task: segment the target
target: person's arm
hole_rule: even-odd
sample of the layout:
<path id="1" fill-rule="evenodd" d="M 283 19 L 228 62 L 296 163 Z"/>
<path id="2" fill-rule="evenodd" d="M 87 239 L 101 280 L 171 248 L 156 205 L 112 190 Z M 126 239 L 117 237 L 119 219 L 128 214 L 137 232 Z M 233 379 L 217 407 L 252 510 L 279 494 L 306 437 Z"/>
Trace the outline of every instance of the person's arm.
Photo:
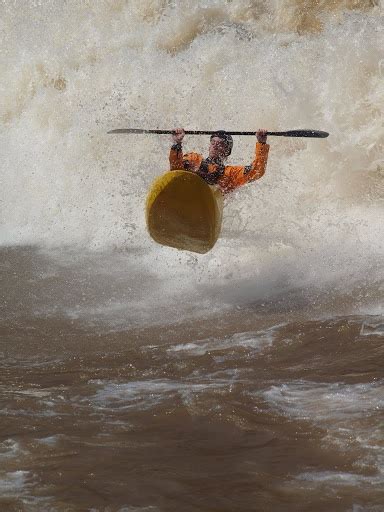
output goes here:
<path id="1" fill-rule="evenodd" d="M 255 149 L 255 157 L 251 165 L 244 168 L 244 177 L 246 178 L 245 182 L 253 181 L 261 178 L 265 173 L 268 158 L 269 148 L 269 144 L 257 142 Z"/>
<path id="2" fill-rule="evenodd" d="M 170 151 L 169 159 L 170 163 L 170 170 L 176 170 L 183 169 L 183 159 L 182 142 L 185 134 L 184 129 L 178 128 L 180 129 L 175 129 L 172 135 L 173 144 L 172 145 Z"/>
<path id="3" fill-rule="evenodd" d="M 259 130 L 256 132 L 257 140 L 255 150 L 255 158 L 250 166 L 245 167 L 244 172 L 247 182 L 256 180 L 260 178 L 264 175 L 266 168 L 268 157 L 269 149 L 269 145 L 266 143 L 267 139 L 267 130 Z"/>
<path id="4" fill-rule="evenodd" d="M 267 163 L 269 150 L 269 146 L 266 142 L 267 139 L 266 130 L 260 130 L 256 131 L 257 139 L 255 150 L 255 157 L 251 165 L 247 166 L 226 166 L 225 171 L 225 175 L 221 180 L 221 185 L 225 192 L 228 192 L 249 182 L 259 179 L 264 175 Z"/>

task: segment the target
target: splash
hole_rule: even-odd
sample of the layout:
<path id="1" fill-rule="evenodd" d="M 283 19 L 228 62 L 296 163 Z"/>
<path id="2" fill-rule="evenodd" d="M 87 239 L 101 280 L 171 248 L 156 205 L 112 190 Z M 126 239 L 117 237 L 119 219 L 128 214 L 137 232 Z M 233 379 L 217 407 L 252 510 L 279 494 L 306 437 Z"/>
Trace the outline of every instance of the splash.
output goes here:
<path id="1" fill-rule="evenodd" d="M 369 0 L 312 1 L 290 0 L 268 2 L 239 0 L 228 3 L 184 0 L 175 4 L 166 0 L 118 1 L 97 3 L 68 1 L 62 6 L 30 2 L 20 11 L 13 2 L 3 2 L 0 31 L 3 39 L 1 99 L 1 222 L 0 241 L 2 245 L 35 244 L 42 246 L 73 246 L 94 250 L 140 250 L 143 269 L 151 268 L 166 280 L 170 275 L 189 280 L 192 267 L 200 282 L 220 279 L 224 284 L 234 279 L 259 280 L 262 274 L 279 289 L 299 282 L 304 286 L 351 281 L 356 285 L 361 276 L 381 284 L 380 262 L 384 252 L 382 230 L 384 181 L 383 68 L 382 50 L 384 42 L 382 2 Z M 108 129 L 126 126 L 147 128 L 183 126 L 187 128 L 248 130 L 264 127 L 279 129 L 312 128 L 329 131 L 332 135 L 324 141 L 270 139 L 271 149 L 267 173 L 261 181 L 235 192 L 227 201 L 222 237 L 214 251 L 200 258 L 153 245 L 146 234 L 143 211 L 146 191 L 153 178 L 168 168 L 169 139 L 163 137 L 106 135 Z M 248 164 L 253 155 L 253 141 L 237 139 L 231 162 Z M 186 148 L 206 152 L 207 140 L 191 136 L 185 143 Z"/>

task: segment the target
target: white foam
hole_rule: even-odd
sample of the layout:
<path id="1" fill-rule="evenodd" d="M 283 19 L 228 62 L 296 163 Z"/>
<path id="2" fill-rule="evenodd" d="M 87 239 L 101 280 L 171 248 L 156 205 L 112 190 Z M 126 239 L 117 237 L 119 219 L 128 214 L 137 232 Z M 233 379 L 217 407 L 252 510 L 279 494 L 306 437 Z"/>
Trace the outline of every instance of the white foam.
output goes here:
<path id="1" fill-rule="evenodd" d="M 0 443 L 0 460 L 4 459 L 8 459 L 17 457 L 18 455 L 22 453 L 19 442 L 16 441 L 12 439 L 6 439 L 6 440 Z"/>
<path id="2" fill-rule="evenodd" d="M 362 324 L 360 332 L 360 336 L 375 336 L 384 337 L 384 322 L 382 321 L 376 321 L 378 322 L 370 321 L 366 321 L 362 323 Z"/>
<path id="3" fill-rule="evenodd" d="M 348 385 L 338 383 L 334 384 L 322 384 L 303 381 L 293 383 L 274 386 L 263 394 L 270 403 L 287 413 L 296 417 L 333 423 L 337 421 L 343 421 L 353 417 L 364 418 L 370 413 L 374 414 L 384 408 L 384 382 Z"/>
<path id="4" fill-rule="evenodd" d="M 115 329 L 173 321 L 187 317 L 206 318 L 240 304 L 273 299 L 299 287 L 315 295 L 318 289 L 354 297 L 356 288 L 363 290 L 346 313 L 363 311 L 369 301 L 369 312 L 383 310 L 379 297 L 383 280 L 384 239 L 382 235 L 384 147 L 383 60 L 382 7 L 350 11 L 339 5 L 302 7 L 302 0 L 250 3 L 246 0 L 179 2 L 145 0 L 126 2 L 94 2 L 91 6 L 72 0 L 43 7 L 42 2 L 27 2 L 23 9 L 15 9 L 11 0 L 2 3 L 0 31 L 3 37 L 0 94 L 0 245 L 30 244 L 56 249 L 63 261 L 66 246 L 75 250 L 106 254 L 104 265 L 91 264 L 94 281 L 105 279 L 110 285 L 95 287 L 95 295 L 72 296 L 72 291 L 49 300 L 32 306 L 38 317 L 62 315 L 72 320 L 103 322 Z M 253 130 L 263 125 L 272 130 L 309 127 L 327 130 L 332 136 L 324 140 L 272 138 L 268 168 L 264 178 L 226 198 L 222 234 L 214 249 L 205 255 L 196 255 L 158 246 L 147 235 L 144 212 L 145 196 L 152 180 L 168 168 L 169 137 L 107 135 L 109 129 L 126 126 L 171 128 L 177 124 L 192 129 L 214 129 Z M 230 163 L 249 164 L 254 154 L 254 137 L 237 137 Z M 185 149 L 206 152 L 208 138 L 190 136 L 185 141 Z M 118 281 L 126 290 L 115 294 L 114 287 Z M 210 340 L 207 347 L 194 350 L 217 350 Z M 109 257 L 112 249 L 120 257 Z M 192 354 L 193 348 L 179 349 Z M 79 23 L 84 29 L 80 38 Z"/>
<path id="5" fill-rule="evenodd" d="M 53 435 L 42 438 L 39 438 L 37 441 L 40 443 L 49 447 L 54 447 L 58 444 L 59 440 L 63 438 L 65 436 L 61 434 L 56 434 L 58 435 Z"/>
<path id="6" fill-rule="evenodd" d="M 221 381 L 216 381 L 199 384 L 169 380 L 165 380 L 155 379 L 156 380 L 137 381 L 122 383 L 110 383 L 94 382 L 101 386 L 94 396 L 84 401 L 86 404 L 90 401 L 98 408 L 110 410 L 119 409 L 127 409 L 144 410 L 149 409 L 158 405 L 162 402 L 178 396 L 184 401 L 188 401 L 191 396 L 226 385 L 228 383 Z"/>
<path id="7" fill-rule="evenodd" d="M 53 417 L 59 414 L 64 416 L 70 414 L 62 412 L 57 413 L 55 409 L 58 404 L 60 405 L 63 399 L 63 396 L 55 393 L 56 389 L 52 388 L 49 390 L 41 390 L 37 388 L 25 389 L 21 389 L 5 386 L 0 386 L 1 391 L 8 401 L 0 410 L 0 416 L 12 416 L 16 417 L 21 416 L 30 416 Z M 17 408 L 15 405 L 17 402 Z"/>
<path id="8" fill-rule="evenodd" d="M 233 335 L 223 339 L 214 339 L 202 340 L 195 343 L 190 343 L 180 344 L 170 347 L 167 351 L 171 353 L 180 353 L 188 355 L 205 355 L 203 354 L 219 351 L 226 351 L 235 348 L 241 347 L 251 349 L 256 352 L 261 352 L 266 348 L 271 346 L 273 342 L 276 330 L 283 326 L 285 324 L 280 324 L 263 331 L 252 331 L 241 333 L 236 333 Z"/>
<path id="9" fill-rule="evenodd" d="M 20 471 L 9 472 L 0 477 L 0 492 L 3 497 L 11 497 L 19 495 L 25 493 L 26 489 L 30 488 L 30 483 L 31 473 L 28 471 Z"/>
<path id="10" fill-rule="evenodd" d="M 364 276 L 377 282 L 381 275 L 373 277 L 372 270 L 383 258 L 382 214 L 383 122 L 382 7 L 343 12 L 341 6 L 301 9 L 302 1 L 270 2 L 251 7 L 244 0 L 222 1 L 186 3 L 138 1 L 113 6 L 107 1 L 90 6 L 71 0 L 61 6 L 52 4 L 47 8 L 35 2 L 26 4 L 23 9 L 15 9 L 11 1 L 4 3 L 2 10 L 3 59 L 2 64 L 0 144 L 2 244 L 76 245 L 97 250 L 107 247 L 139 248 L 142 276 L 150 272 L 161 279 L 169 294 L 193 287 L 195 280 L 207 285 L 246 279 L 255 286 L 246 290 L 251 299 L 259 296 L 259 276 L 264 276 L 266 285 L 260 293 L 294 285 L 349 285 Z M 153 178 L 168 167 L 169 139 L 160 137 L 106 135 L 108 129 L 122 126 L 169 127 L 181 124 L 188 128 L 255 129 L 261 125 L 280 130 L 307 126 L 331 131 L 329 140 L 272 139 L 268 171 L 263 179 L 226 199 L 223 234 L 213 252 L 200 257 L 157 246 L 147 238 L 143 208 L 146 191 Z M 236 140 L 231 163 L 250 163 L 255 142 L 251 138 Z M 206 152 L 207 139 L 191 137 L 185 141 L 186 148 Z M 78 25 L 86 30 L 79 38 Z"/>
<path id="11" fill-rule="evenodd" d="M 354 504 L 350 512 L 382 512 L 382 505 L 374 506 L 364 505 Z"/>
<path id="12" fill-rule="evenodd" d="M 344 450 L 349 450 L 359 445 L 362 459 L 359 464 L 374 466 L 377 471 L 376 475 L 368 478 L 363 475 L 335 472 L 307 472 L 297 477 L 302 480 L 327 482 L 332 485 L 357 483 L 381 486 L 384 482 L 384 452 L 382 444 L 382 416 L 384 409 L 384 380 L 372 383 L 348 385 L 339 383 L 331 384 L 302 381 L 274 386 L 262 393 L 270 405 L 290 417 L 308 421 L 324 429 L 327 433 L 323 441 L 328 445 L 332 445 Z"/>
<path id="13" fill-rule="evenodd" d="M 298 480 L 318 483 L 319 482 L 324 482 L 331 483 L 334 485 L 340 484 L 343 485 L 347 484 L 348 485 L 355 486 L 355 485 L 365 481 L 372 483 L 374 479 L 355 474 L 339 472 L 329 471 L 322 472 L 314 472 L 302 473 L 296 476 Z"/>
<path id="14" fill-rule="evenodd" d="M 42 497 L 36 496 L 35 486 L 37 481 L 35 476 L 29 471 L 18 470 L 10 472 L 0 473 L 0 492 L 1 498 L 15 500 L 18 506 L 21 501 L 22 510 L 25 509 L 32 512 L 50 512 L 55 509 L 51 506 L 50 507 L 51 497 Z"/>
<path id="15" fill-rule="evenodd" d="M 25 389 L 21 390 L 17 389 L 17 394 L 25 395 L 38 398 L 43 398 L 50 397 L 52 393 L 49 391 L 45 391 L 37 389 Z"/>

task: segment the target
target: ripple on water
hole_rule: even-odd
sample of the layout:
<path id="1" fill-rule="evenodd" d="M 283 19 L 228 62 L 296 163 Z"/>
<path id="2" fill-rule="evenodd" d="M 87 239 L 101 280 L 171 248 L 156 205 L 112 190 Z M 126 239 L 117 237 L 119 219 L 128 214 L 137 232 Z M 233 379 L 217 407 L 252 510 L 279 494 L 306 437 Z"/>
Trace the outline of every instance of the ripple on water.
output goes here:
<path id="1" fill-rule="evenodd" d="M 155 380 L 137 381 L 123 383 L 94 381 L 101 386 L 94 396 L 81 401 L 80 403 L 92 404 L 96 407 L 108 410 L 120 410 L 125 409 L 146 410 L 156 406 L 166 400 L 173 398 L 178 395 L 185 401 L 192 394 L 201 393 L 210 389 L 216 389 L 228 383 L 219 381 L 203 383 L 181 382 L 183 381 L 153 379 Z"/>
<path id="2" fill-rule="evenodd" d="M 241 347 L 256 350 L 254 351 L 260 352 L 264 349 L 273 345 L 276 331 L 285 324 L 280 324 L 263 331 L 253 331 L 240 333 L 236 333 L 226 338 L 212 338 L 206 339 L 193 343 L 178 344 L 169 348 L 167 353 L 182 353 L 186 355 L 202 355 L 213 352 L 218 351 L 222 352 L 227 350 Z"/>
<path id="3" fill-rule="evenodd" d="M 323 441 L 326 445 L 348 452 L 357 451 L 359 459 L 357 465 L 362 471 L 367 467 L 375 471 L 374 475 L 333 471 L 319 472 L 315 471 L 303 472 L 295 478 L 311 487 L 320 485 L 332 488 L 342 486 L 371 486 L 382 490 L 384 482 L 384 455 L 382 421 L 384 409 L 384 381 L 362 384 L 347 385 L 342 383 L 320 383 L 304 381 L 299 381 L 272 387 L 261 394 L 271 406 L 286 415 L 295 419 L 308 421 L 325 430 Z"/>

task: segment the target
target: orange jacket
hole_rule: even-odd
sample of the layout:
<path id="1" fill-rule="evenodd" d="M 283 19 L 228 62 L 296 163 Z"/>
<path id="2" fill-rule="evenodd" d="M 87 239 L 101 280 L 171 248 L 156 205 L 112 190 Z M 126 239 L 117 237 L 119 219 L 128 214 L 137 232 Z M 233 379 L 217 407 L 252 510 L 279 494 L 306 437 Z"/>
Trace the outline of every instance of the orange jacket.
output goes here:
<path id="1" fill-rule="evenodd" d="M 255 150 L 255 158 L 250 166 L 226 166 L 216 163 L 209 158 L 204 159 L 202 155 L 195 153 L 188 153 L 183 155 L 181 144 L 175 144 L 171 147 L 169 160 L 170 160 L 170 170 L 185 170 L 197 173 L 210 184 L 217 184 L 225 194 L 242 185 L 260 178 L 264 175 L 268 157 L 269 145 L 257 142 Z"/>

